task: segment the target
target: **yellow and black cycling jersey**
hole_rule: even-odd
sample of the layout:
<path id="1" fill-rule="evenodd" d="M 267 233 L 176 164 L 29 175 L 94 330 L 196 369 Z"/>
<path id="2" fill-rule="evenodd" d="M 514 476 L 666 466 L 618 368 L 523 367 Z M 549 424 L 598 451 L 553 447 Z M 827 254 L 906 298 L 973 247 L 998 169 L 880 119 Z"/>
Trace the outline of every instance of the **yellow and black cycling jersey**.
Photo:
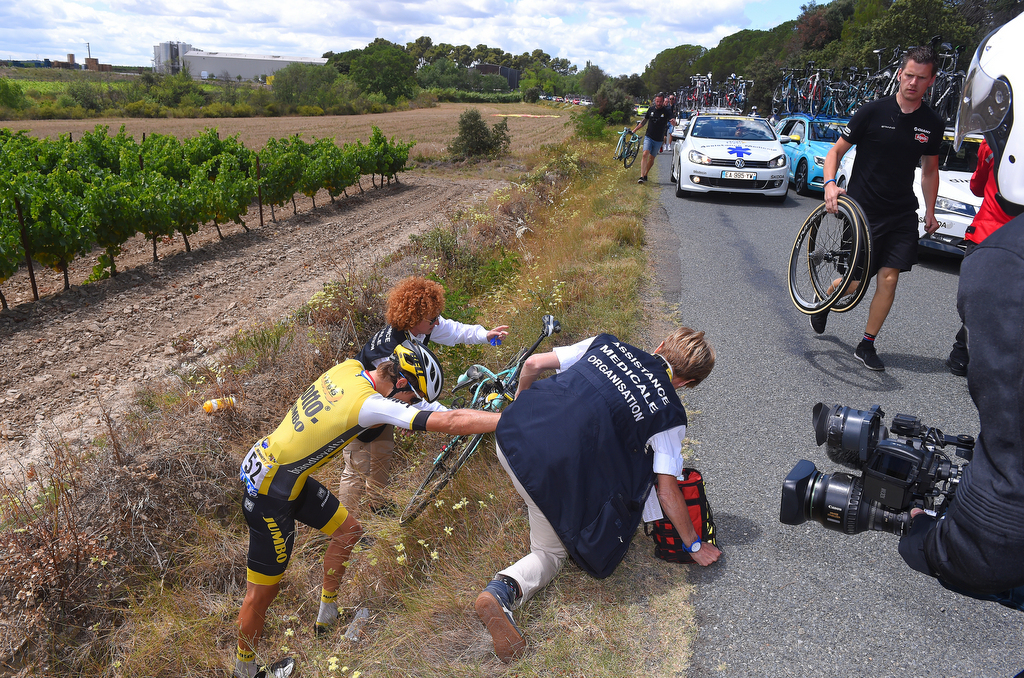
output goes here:
<path id="1" fill-rule="evenodd" d="M 333 367 L 315 380 L 299 397 L 275 431 L 255 444 L 246 455 L 241 465 L 240 476 L 252 497 L 260 494 L 284 500 L 293 500 L 298 496 L 309 475 L 339 453 L 350 441 L 368 428 L 384 424 L 390 424 L 412 430 L 423 430 L 430 412 L 419 410 L 399 401 L 385 398 L 375 390 L 372 374 L 364 371 L 360 361 L 348 360 Z"/>

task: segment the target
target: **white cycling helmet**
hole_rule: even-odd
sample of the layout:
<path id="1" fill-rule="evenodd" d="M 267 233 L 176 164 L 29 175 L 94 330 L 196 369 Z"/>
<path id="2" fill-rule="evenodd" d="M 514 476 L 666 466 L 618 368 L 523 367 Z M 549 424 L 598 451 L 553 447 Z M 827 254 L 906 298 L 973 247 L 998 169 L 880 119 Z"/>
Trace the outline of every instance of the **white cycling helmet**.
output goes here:
<path id="1" fill-rule="evenodd" d="M 394 364 L 399 375 L 406 378 L 410 386 L 417 396 L 429 402 L 434 402 L 439 396 L 443 389 L 444 379 L 441 366 L 435 355 L 424 345 L 417 341 L 410 339 L 395 347 L 390 359 Z"/>
<path id="2" fill-rule="evenodd" d="M 1020 15 L 991 33 L 982 41 L 972 60 L 965 82 L 956 123 L 955 146 L 958 151 L 966 135 L 973 132 L 983 133 L 995 156 L 994 169 L 1000 204 L 1008 214 L 1020 213 L 1024 208 L 1024 166 L 1018 171 L 1014 165 L 1019 161 L 1024 162 L 1024 124 L 1013 127 L 1013 83 L 1024 93 L 1024 61 L 1019 50 L 1024 41 L 1024 15 Z"/>

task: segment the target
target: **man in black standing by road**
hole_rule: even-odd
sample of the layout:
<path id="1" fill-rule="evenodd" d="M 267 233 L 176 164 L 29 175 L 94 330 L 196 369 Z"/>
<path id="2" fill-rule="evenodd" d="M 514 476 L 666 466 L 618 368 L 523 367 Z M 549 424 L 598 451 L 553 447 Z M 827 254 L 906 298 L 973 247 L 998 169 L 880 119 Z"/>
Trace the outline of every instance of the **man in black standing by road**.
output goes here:
<path id="1" fill-rule="evenodd" d="M 938 188 L 938 152 L 944 129 L 943 122 L 922 99 L 935 78 L 936 58 L 930 47 L 917 47 L 907 52 L 898 75 L 899 89 L 895 95 L 868 103 L 859 109 L 825 158 L 824 173 L 824 199 L 829 213 L 837 213 L 837 197 L 845 191 L 860 204 L 869 223 L 872 241 L 872 265 L 864 284 L 875 274 L 877 279 L 863 339 L 856 348 L 855 355 L 869 370 L 884 371 L 884 365 L 876 353 L 874 342 L 892 306 L 900 272 L 909 272 L 917 260 L 918 234 L 917 201 L 913 192 L 914 170 L 920 160 L 922 169 L 922 191 L 925 201 L 925 229 L 929 234 L 939 228 L 934 212 Z M 841 159 L 854 144 L 858 148 L 848 192 L 838 187 L 834 179 Z M 825 332 L 828 309 L 810 316 L 811 326 L 817 334 Z"/>
<path id="2" fill-rule="evenodd" d="M 665 96 L 663 92 L 659 92 L 654 99 L 654 105 L 647 110 L 643 119 L 632 129 L 633 134 L 642 127 L 647 124 L 647 130 L 643 142 L 643 153 L 641 161 L 641 176 L 638 181 L 639 185 L 647 182 L 647 175 L 653 165 L 655 157 L 660 153 L 666 141 L 668 127 L 672 116 L 672 109 L 665 103 Z"/>

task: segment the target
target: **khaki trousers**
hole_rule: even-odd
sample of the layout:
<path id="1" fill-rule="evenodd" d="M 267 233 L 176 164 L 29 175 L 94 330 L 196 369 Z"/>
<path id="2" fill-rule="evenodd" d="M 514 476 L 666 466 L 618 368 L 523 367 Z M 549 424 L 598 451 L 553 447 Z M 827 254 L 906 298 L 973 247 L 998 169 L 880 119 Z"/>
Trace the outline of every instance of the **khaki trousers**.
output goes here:
<path id="1" fill-rule="evenodd" d="M 497 452 L 499 461 L 508 474 L 516 490 L 527 504 L 530 527 L 531 553 L 522 558 L 511 566 L 497 573 L 514 578 L 519 584 L 523 596 L 516 607 L 526 602 L 539 590 L 548 584 L 559 571 L 567 555 L 567 551 L 551 525 L 513 473 L 499 446 Z"/>
<path id="2" fill-rule="evenodd" d="M 341 503 L 351 513 L 358 515 L 359 502 L 364 493 L 369 493 L 371 503 L 382 501 L 381 492 L 388 485 L 395 447 L 393 426 L 388 425 L 376 440 L 366 443 L 355 440 L 344 448 L 343 454 L 345 465 L 339 484 L 338 497 Z"/>

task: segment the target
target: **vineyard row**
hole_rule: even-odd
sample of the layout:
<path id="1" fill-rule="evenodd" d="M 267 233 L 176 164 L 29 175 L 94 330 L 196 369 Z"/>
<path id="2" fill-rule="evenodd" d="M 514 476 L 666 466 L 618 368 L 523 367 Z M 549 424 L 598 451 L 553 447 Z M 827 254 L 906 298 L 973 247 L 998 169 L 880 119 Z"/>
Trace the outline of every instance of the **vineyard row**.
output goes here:
<path id="1" fill-rule="evenodd" d="M 220 234 L 219 224 L 235 221 L 248 230 L 242 218 L 255 200 L 262 214 L 263 206 L 282 207 L 298 193 L 313 198 L 319 190 L 326 189 L 332 200 L 360 182 L 364 174 L 390 183 L 405 168 L 412 142 L 394 142 L 375 127 L 366 145 L 361 140 L 339 147 L 331 137 L 307 143 L 298 136 L 270 140 L 259 153 L 246 148 L 235 136 L 222 139 L 214 128 L 182 141 L 171 135 L 152 134 L 137 142 L 122 129 L 112 137 L 103 125 L 79 138 L 40 139 L 0 128 L 0 284 L 12 276 L 23 262 L 27 267 L 35 300 L 39 300 L 32 261 L 64 273 L 65 290 L 69 288 L 68 265 L 99 247 L 103 249 L 89 281 L 117 275 L 115 260 L 125 242 L 140 233 L 152 241 L 155 262 L 158 240 L 180 233 L 189 252 L 188 236 L 197 233 L 201 225 L 212 221 Z M 0 290 L 2 308 L 8 303 Z"/>

